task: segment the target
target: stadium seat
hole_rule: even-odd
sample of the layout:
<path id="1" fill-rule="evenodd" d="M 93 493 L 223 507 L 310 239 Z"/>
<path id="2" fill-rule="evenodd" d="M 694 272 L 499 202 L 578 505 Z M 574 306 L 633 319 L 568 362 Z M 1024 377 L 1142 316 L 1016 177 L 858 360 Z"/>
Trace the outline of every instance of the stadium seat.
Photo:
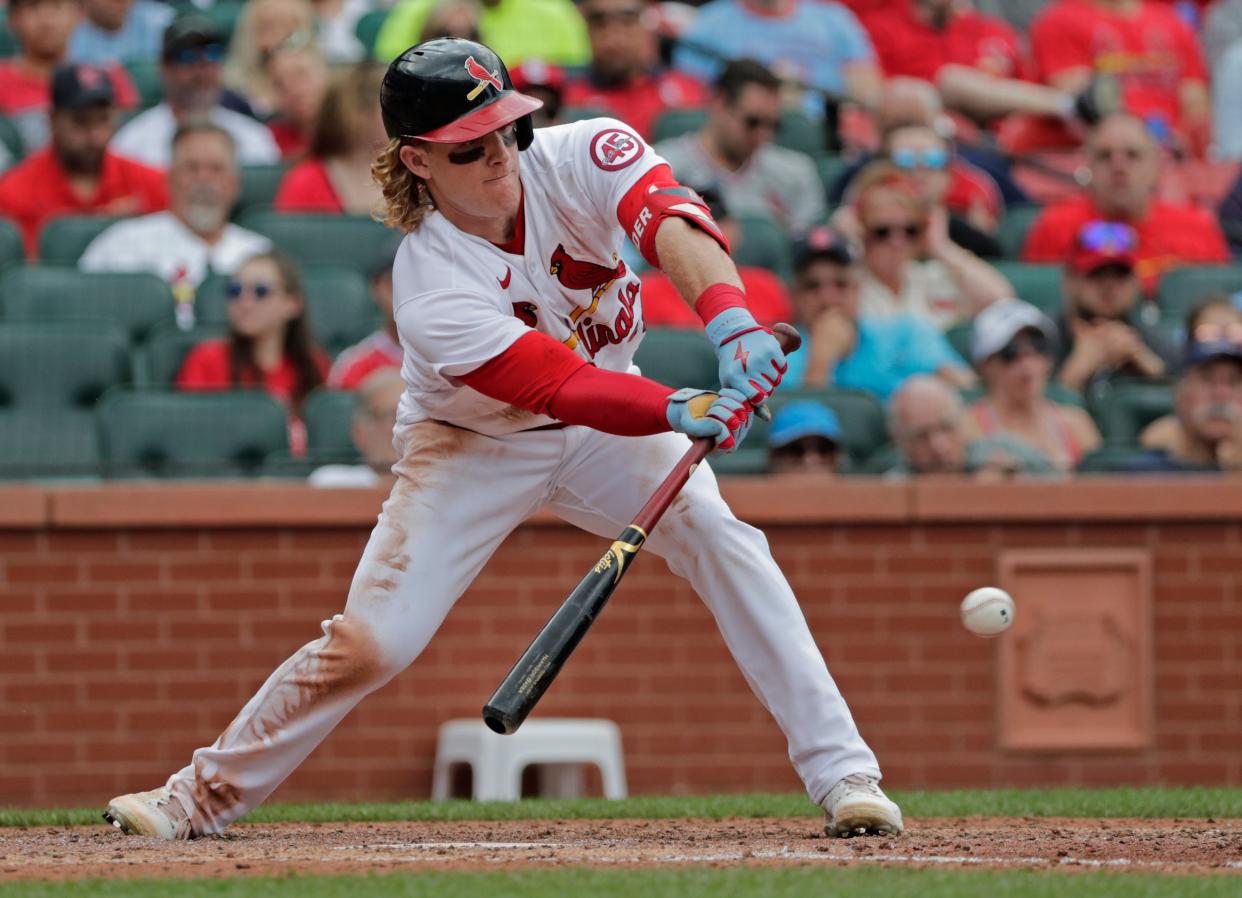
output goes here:
<path id="1" fill-rule="evenodd" d="M 852 465 L 857 469 L 864 469 L 869 458 L 888 443 L 887 425 L 884 407 L 878 398 L 866 391 L 838 388 L 787 388 L 779 390 L 770 400 L 773 412 L 778 414 L 781 407 L 793 401 L 810 400 L 821 402 L 833 410 L 840 421 L 844 446 L 850 457 Z"/>
<path id="2" fill-rule="evenodd" d="M 143 387 L 162 389 L 171 388 L 185 358 L 193 347 L 199 342 L 224 336 L 227 331 L 223 326 L 200 325 L 189 331 L 185 331 L 170 323 L 155 328 L 135 354 L 134 372 L 136 384 Z"/>
<path id="3" fill-rule="evenodd" d="M 245 3 L 240 0 L 218 0 L 209 6 L 196 11 L 212 19 L 221 34 L 223 44 L 227 47 L 231 40 Z"/>
<path id="4" fill-rule="evenodd" d="M 103 397 L 96 410 L 103 472 L 109 478 L 142 477 L 219 477 L 242 476 L 257 474 L 269 454 L 287 448 L 287 415 L 282 404 L 263 390 L 191 393 L 116 390 Z"/>
<path id="5" fill-rule="evenodd" d="M 821 184 L 826 194 L 831 193 L 841 176 L 850 166 L 850 161 L 834 154 L 822 152 L 814 154 L 814 159 Z"/>
<path id="6" fill-rule="evenodd" d="M 718 384 L 718 365 L 713 347 L 699 329 L 651 328 L 645 334 L 635 354 L 635 361 L 645 377 L 674 388 L 691 387 L 702 389 L 714 389 Z"/>
<path id="7" fill-rule="evenodd" d="M 0 408 L 0 480 L 60 478 L 95 478 L 99 469 L 99 453 L 93 411 L 81 409 L 16 409 Z"/>
<path id="8" fill-rule="evenodd" d="M 84 273 L 75 268 L 43 265 L 15 268 L 0 276 L 0 319 L 61 321 L 102 320 L 122 328 L 131 341 L 140 342 L 159 324 L 173 322 L 173 298 L 166 282 L 150 273 Z"/>
<path id="9" fill-rule="evenodd" d="M 379 326 L 379 314 L 369 295 L 366 279 L 358 271 L 338 266 L 308 266 L 301 271 L 314 336 L 323 348 L 333 356 L 369 334 Z M 206 325 L 219 325 L 227 322 L 227 277 L 216 275 L 204 281 L 197 292 L 195 307 L 196 321 Z"/>
<path id="10" fill-rule="evenodd" d="M 650 143 L 654 144 L 698 130 L 706 120 L 708 112 L 705 107 L 670 109 L 658 115 L 652 125 Z"/>
<path id="11" fill-rule="evenodd" d="M 25 409 L 42 411 L 88 409 L 111 387 L 130 382 L 131 366 L 125 333 L 118 328 L 96 323 L 0 322 L 0 409 Z"/>
<path id="12" fill-rule="evenodd" d="M 249 209 L 260 209 L 266 211 L 271 207 L 287 169 L 285 165 L 279 163 L 268 165 L 249 165 L 240 167 L 241 183 L 240 193 L 234 208 L 234 219 Z"/>
<path id="13" fill-rule="evenodd" d="M 1036 218 L 1043 208 L 1035 205 L 1019 205 L 1007 207 L 999 227 L 998 238 L 1007 259 L 1020 259 L 1027 234 Z"/>
<path id="14" fill-rule="evenodd" d="M 1131 447 L 1111 447 L 1107 446 L 1089 453 L 1081 459 L 1075 469 L 1076 474 L 1125 473 L 1132 470 L 1132 466 L 1136 460 L 1146 454 L 1144 450 Z"/>
<path id="15" fill-rule="evenodd" d="M 781 115 L 779 126 L 773 141 L 778 145 L 813 156 L 823 152 L 825 145 L 824 124 L 816 122 L 799 109 L 787 109 Z"/>
<path id="16" fill-rule="evenodd" d="M 356 399 L 354 392 L 334 390 L 321 387 L 309 394 L 302 406 L 302 417 L 306 425 L 308 450 L 324 458 L 330 458 L 335 462 L 355 463 L 360 457 L 351 437 L 351 425 Z"/>
<path id="17" fill-rule="evenodd" d="M 1157 289 L 1157 302 L 1163 319 L 1173 325 L 1183 325 L 1190 310 L 1209 295 L 1222 293 L 1229 296 L 1242 290 L 1242 265 L 1227 266 L 1191 266 L 1172 270 L 1163 275 Z"/>
<path id="18" fill-rule="evenodd" d="M 609 110 L 598 107 L 580 106 L 567 106 L 562 108 L 558 117 L 559 122 L 567 124 L 578 121 L 604 117 L 611 118 L 614 114 Z"/>
<path id="19" fill-rule="evenodd" d="M 114 216 L 62 216 L 53 218 L 45 224 L 39 236 L 39 259 L 46 264 L 76 266 L 80 257 L 92 240 L 119 218 Z"/>
<path id="20" fill-rule="evenodd" d="M 389 8 L 385 8 L 369 10 L 356 21 L 354 32 L 356 37 L 365 49 L 368 58 L 373 55 L 376 41 L 383 24 L 389 13 Z"/>
<path id="21" fill-rule="evenodd" d="M 0 9 L 0 58 L 9 58 L 15 55 L 17 51 L 17 45 L 15 39 L 7 27 L 7 10 Z"/>
<path id="22" fill-rule="evenodd" d="M 280 248 L 303 264 L 336 265 L 352 268 L 364 276 L 376 268 L 384 260 L 392 260 L 400 235 L 367 217 L 355 216 L 300 214 L 281 214 L 265 210 L 243 211 L 238 224 L 267 236 Z"/>
<path id="23" fill-rule="evenodd" d="M 139 106 L 143 109 L 149 108 L 160 103 L 163 97 L 163 87 L 160 75 L 160 65 L 158 61 L 153 59 L 134 59 L 125 62 L 125 68 L 139 96 Z"/>
<path id="24" fill-rule="evenodd" d="M 0 144 L 7 153 L 0 153 L 0 161 L 7 159 L 10 166 L 20 161 L 25 155 L 24 142 L 20 132 L 10 118 L 0 115 Z"/>
<path id="25" fill-rule="evenodd" d="M 21 234 L 13 223 L 5 218 L 0 218 L 0 273 L 11 265 L 20 264 L 24 259 L 24 247 Z"/>
<path id="26" fill-rule="evenodd" d="M 1012 260 L 999 260 L 992 263 L 997 270 L 1008 279 L 1019 298 L 1037 307 L 1046 314 L 1054 318 L 1060 314 L 1062 303 L 1062 271 L 1061 266 L 1024 263 Z"/>
<path id="27" fill-rule="evenodd" d="M 1109 385 L 1093 403 L 1093 411 L 1107 447 L 1136 447 L 1142 430 L 1157 419 L 1173 412 L 1172 387 L 1167 384 L 1136 381 L 1123 381 Z"/>
<path id="28" fill-rule="evenodd" d="M 973 325 L 969 322 L 954 325 L 945 332 L 945 336 L 951 346 L 962 358 L 968 365 L 973 367 L 973 362 L 971 356 L 971 348 L 973 333 Z"/>
<path id="29" fill-rule="evenodd" d="M 760 216 L 738 216 L 736 220 L 740 235 L 733 249 L 733 259 L 739 265 L 748 265 L 760 267 L 773 272 L 786 281 L 792 276 L 792 248 L 786 232 L 772 219 Z"/>

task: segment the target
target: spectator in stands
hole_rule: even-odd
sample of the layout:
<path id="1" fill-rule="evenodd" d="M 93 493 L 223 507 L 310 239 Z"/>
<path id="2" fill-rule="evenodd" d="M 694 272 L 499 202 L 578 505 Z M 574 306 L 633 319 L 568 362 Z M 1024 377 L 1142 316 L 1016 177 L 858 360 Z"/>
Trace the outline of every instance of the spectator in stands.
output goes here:
<path id="1" fill-rule="evenodd" d="M 824 193 L 813 161 L 806 155 L 773 143 L 780 116 L 780 82 L 770 70 L 754 60 L 740 59 L 726 65 L 715 84 L 708 118 L 700 131 L 661 142 L 655 148 L 669 163 L 681 183 L 720 183 L 725 203 L 734 215 L 759 215 L 773 218 L 796 238 L 824 217 Z"/>
<path id="2" fill-rule="evenodd" d="M 1047 4 L 1049 0 L 972 0 L 973 5 L 982 13 L 1002 19 L 1019 32 L 1025 34 L 1035 17 Z"/>
<path id="3" fill-rule="evenodd" d="M 447 37 L 464 39 L 481 42 L 479 31 L 479 18 L 482 11 L 479 3 L 474 0 L 439 0 L 428 12 L 424 21 L 418 42 Z M 378 37 L 376 51 L 379 56 L 379 43 L 383 38 L 382 29 Z"/>
<path id="4" fill-rule="evenodd" d="M 356 32 L 359 21 L 376 7 L 372 0 L 311 0 L 316 20 L 317 39 L 316 46 L 322 56 L 333 63 L 356 63 L 369 55 L 369 49 L 359 38 Z"/>
<path id="5" fill-rule="evenodd" d="M 852 202 L 833 215 L 833 224 L 863 247 L 862 312 L 870 318 L 904 314 L 924 317 L 941 329 L 970 318 L 993 301 L 1013 295 L 1013 288 L 999 272 L 949 238 L 947 212 L 943 206 L 929 206 L 916 184 L 889 162 L 876 162 L 866 168 L 858 177 Z"/>
<path id="6" fill-rule="evenodd" d="M 1194 31 L 1169 4 L 1138 0 L 1058 0 L 1037 17 L 1029 33 L 1038 79 L 1069 94 L 1081 94 L 1096 73 L 1110 72 L 1120 80 L 1124 109 L 1152 125 L 1163 140 L 1173 140 L 1194 153 L 1203 153 L 1210 139 L 1210 105 L 1206 70 Z"/>
<path id="7" fill-rule="evenodd" d="M 1216 0 L 1207 10 L 1199 36 L 1200 42 L 1214 82 L 1218 69 L 1227 51 L 1242 39 L 1242 0 Z"/>
<path id="8" fill-rule="evenodd" d="M 229 44 L 222 71 L 221 81 L 228 88 L 246 97 L 257 113 L 265 117 L 275 110 L 274 92 L 266 71 L 266 63 L 278 49 L 315 46 L 315 11 L 308 0 L 248 0 L 243 7 Z"/>
<path id="9" fill-rule="evenodd" d="M 379 108 L 379 90 L 383 75 L 383 68 L 371 62 L 362 62 L 336 77 L 330 85 L 321 104 L 307 158 L 293 167 L 286 175 L 274 200 L 275 209 L 282 212 L 314 212 L 330 214 L 369 215 L 381 198 L 378 186 L 371 177 L 370 168 L 378 151 L 388 143 Z"/>
<path id="10" fill-rule="evenodd" d="M 970 438 L 967 418 L 959 392 L 939 378 L 927 375 L 916 375 L 907 379 L 892 396 L 888 405 L 888 423 L 890 436 L 898 452 L 899 462 L 886 473 L 893 476 L 932 474 L 971 474 L 982 480 L 1002 479 L 1018 474 L 1046 474 L 1055 472 L 1053 467 L 1041 453 L 1022 441 L 1002 434 Z"/>
<path id="11" fill-rule="evenodd" d="M 316 49 L 308 47 L 279 49 L 270 56 L 266 70 L 273 94 L 274 116 L 267 124 L 284 160 L 297 159 L 305 155 L 310 145 L 319 109 L 328 86 L 329 74 L 325 61 Z"/>
<path id="12" fill-rule="evenodd" d="M 1056 334 L 1054 324 L 1035 307 L 1020 300 L 1009 298 L 992 304 L 978 315 L 974 322 L 972 341 L 972 358 L 985 384 L 985 396 L 971 406 L 970 410 L 976 430 L 983 436 L 1007 435 L 1022 440 L 1042 453 L 1057 471 L 1072 471 L 1082 457 L 1099 446 L 1101 438 L 1092 420 L 1083 409 L 1050 401 L 1045 394 L 1053 364 L 1053 344 Z"/>
<path id="13" fill-rule="evenodd" d="M 371 373 L 358 388 L 350 431 L 352 441 L 362 457 L 362 464 L 328 464 L 315 469 L 308 477 L 309 486 L 323 488 L 369 488 L 379 485 L 398 459 L 393 443 L 393 433 L 399 401 L 407 388 L 397 368 L 386 368 Z"/>
<path id="14" fill-rule="evenodd" d="M 702 324 L 688 301 L 679 294 L 666 274 L 658 269 L 650 268 L 641 274 L 643 319 L 647 326 L 696 328 Z M 771 271 L 756 266 L 738 265 L 737 269 L 747 300 L 748 307 L 758 322 L 766 326 L 791 320 L 793 311 L 788 294 L 781 279 Z M 730 245 L 736 251 L 744 238 L 736 222 L 729 213 L 719 191 L 714 187 L 700 187 L 696 190 L 706 202 L 715 221 L 719 224 Z"/>
<path id="15" fill-rule="evenodd" d="M 327 379 L 328 385 L 334 389 L 351 390 L 356 389 L 376 371 L 386 368 L 400 369 L 404 357 L 393 315 L 393 295 L 391 254 L 372 275 L 370 281 L 371 294 L 383 318 L 382 326 L 366 338 L 341 352 L 333 363 Z"/>
<path id="16" fill-rule="evenodd" d="M 0 214 L 13 220 L 22 232 L 29 258 L 36 257 L 39 231 L 51 216 L 78 214 L 131 215 L 144 214 L 167 208 L 168 200 L 162 173 L 117 155 L 108 146 L 115 130 L 116 114 L 113 86 L 103 69 L 85 65 L 65 65 L 56 69 L 51 79 L 50 145 L 30 156 L 0 178 Z"/>
<path id="17" fill-rule="evenodd" d="M 1242 160 L 1242 37 L 1223 52 L 1220 62 L 1213 68 L 1213 133 L 1214 137 L 1213 154 L 1216 159 Z"/>
<path id="18" fill-rule="evenodd" d="M 1091 179 L 1084 193 L 1043 209 L 1026 238 L 1023 254 L 1024 261 L 1060 263 L 1067 257 L 1076 235 L 1087 222 L 1103 219 L 1127 223 L 1138 232 L 1138 271 L 1146 289 L 1150 291 L 1164 271 L 1176 265 L 1199 262 L 1213 263 L 1228 261 L 1229 253 L 1219 226 L 1209 213 L 1193 206 L 1168 203 L 1156 198 L 1161 151 L 1142 120 L 1130 114 L 1115 114 L 1105 119 L 1092 130 L 1087 142 L 1087 161 Z"/>
<path id="19" fill-rule="evenodd" d="M 1219 222 L 1223 233 L 1227 241 L 1229 249 L 1234 257 L 1242 257 L 1242 171 L 1222 202 L 1218 211 Z"/>
<path id="20" fill-rule="evenodd" d="M 45 146 L 49 138 L 48 119 L 52 71 L 65 61 L 69 38 L 81 17 L 80 0 L 9 0 L 7 26 L 17 45 L 17 53 L 12 58 L 0 60 L 0 114 L 10 119 L 20 134 L 24 151 L 31 154 Z M 115 63 L 104 66 L 112 82 L 118 107 L 130 108 L 138 102 L 137 94 L 125 70 Z"/>
<path id="21" fill-rule="evenodd" d="M 562 123 L 560 117 L 564 105 L 565 83 L 565 72 L 558 66 L 549 64 L 537 59 L 529 59 L 508 70 L 515 89 L 527 96 L 532 96 L 542 101 L 544 106 L 531 113 L 534 127 L 546 127 Z"/>
<path id="22" fill-rule="evenodd" d="M 109 63 L 139 62 L 158 58 L 161 45 L 161 37 L 176 14 L 170 5 L 152 0 L 81 0 L 86 18 L 77 25 L 69 44 L 68 55 L 69 61 L 103 65 Z"/>
<path id="23" fill-rule="evenodd" d="M 590 59 L 590 48 L 582 18 L 571 0 L 481 0 L 478 16 L 478 30 L 481 40 L 501 57 L 508 66 L 517 65 L 529 57 L 565 66 L 587 64 Z M 377 58 L 387 63 L 409 47 L 435 35 L 424 24 L 435 15 L 436 7 L 446 3 L 454 7 L 460 7 L 460 0 L 400 0 L 384 22 L 377 39 L 375 50 Z"/>
<path id="24" fill-rule="evenodd" d="M 846 237 L 826 226 L 813 229 L 796 253 L 793 298 L 797 324 L 804 340 L 800 351 L 789 356 L 789 367 L 782 383 L 795 387 L 837 386 L 867 390 L 884 399 L 908 377 L 920 373 L 935 374 L 958 387 L 974 385 L 974 376 L 944 337 L 925 317 L 905 313 L 871 318 L 861 308 L 859 257 Z"/>
<path id="25" fill-rule="evenodd" d="M 179 125 L 191 120 L 205 117 L 232 136 L 242 165 L 276 163 L 280 154 L 270 131 L 252 118 L 223 107 L 220 66 L 224 51 L 221 35 L 211 20 L 195 13 L 175 20 L 164 33 L 161 72 L 165 101 L 135 117 L 118 132 L 114 149 L 119 153 L 157 167 L 168 166 L 172 139 Z"/>
<path id="26" fill-rule="evenodd" d="M 660 65 L 658 39 L 653 12 L 647 0 L 583 0 L 579 8 L 586 22 L 592 53 L 590 67 L 580 77 L 571 79 L 566 88 L 567 103 L 572 106 L 596 108 L 625 121 L 646 139 L 651 139 L 652 125 L 659 115 L 670 109 L 701 106 L 707 102 L 707 92 L 700 81 L 682 72 L 667 69 Z"/>
<path id="27" fill-rule="evenodd" d="M 1164 376 L 1167 359 L 1172 360 L 1172 351 L 1159 331 L 1145 324 L 1139 312 L 1142 299 L 1140 282 L 1136 272 L 1137 236 L 1129 226 L 1114 222 L 1095 221 L 1083 226 L 1065 263 L 1063 287 L 1064 307 L 1058 326 L 1058 345 L 1061 355 L 1056 381 L 1085 395 L 1096 381 L 1116 375 L 1149 378 Z"/>
<path id="28" fill-rule="evenodd" d="M 851 100 L 869 109 L 877 104 L 883 79 L 868 35 L 850 10 L 831 0 L 713 0 L 701 8 L 696 20 L 683 35 L 673 60 L 676 67 L 706 82 L 714 81 L 727 61 L 743 57 L 754 57 L 772 67 L 782 79 L 808 86 L 805 103 L 806 112 L 819 117 L 824 112 L 824 96 Z"/>
<path id="29" fill-rule="evenodd" d="M 197 344 L 186 357 L 176 378 L 177 389 L 188 391 L 208 391 L 261 385 L 288 407 L 290 414 L 290 449 L 296 455 L 304 455 L 306 446 L 305 428 L 298 416 L 303 401 L 309 392 L 324 382 L 328 369 L 328 357 L 315 345 L 307 317 L 305 297 L 296 265 L 285 255 L 270 251 L 249 257 L 237 267 L 235 276 L 228 286 L 229 336 Z"/>
<path id="30" fill-rule="evenodd" d="M 810 400 L 791 402 L 784 406 L 775 414 L 768 436 L 769 455 L 768 468 L 771 473 L 801 473 L 834 475 L 840 471 L 844 457 L 841 426 L 837 414 L 821 402 Z"/>
<path id="31" fill-rule="evenodd" d="M 229 214 L 238 197 L 240 183 L 233 140 L 228 132 L 211 122 L 182 124 L 173 140 L 172 164 L 167 175 L 170 210 L 115 223 L 90 242 L 79 263 L 82 270 L 151 271 L 171 283 L 175 296 L 186 288 L 195 289 L 209 273 L 233 274 L 245 259 L 272 248 L 267 238 L 228 222 Z"/>

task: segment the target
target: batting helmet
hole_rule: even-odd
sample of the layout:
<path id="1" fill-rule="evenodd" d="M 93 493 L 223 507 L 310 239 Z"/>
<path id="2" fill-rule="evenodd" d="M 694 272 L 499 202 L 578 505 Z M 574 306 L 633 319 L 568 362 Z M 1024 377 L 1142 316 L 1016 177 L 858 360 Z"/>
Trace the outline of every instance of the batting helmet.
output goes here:
<path id="1" fill-rule="evenodd" d="M 383 121 L 389 138 L 413 138 L 438 143 L 455 143 L 473 140 L 516 121 L 518 148 L 524 151 L 533 140 L 533 125 L 529 114 L 543 105 L 541 101 L 517 92 L 505 66 L 493 51 L 480 43 L 457 38 L 443 38 L 428 41 L 408 49 L 390 64 L 382 82 L 380 100 Z"/>

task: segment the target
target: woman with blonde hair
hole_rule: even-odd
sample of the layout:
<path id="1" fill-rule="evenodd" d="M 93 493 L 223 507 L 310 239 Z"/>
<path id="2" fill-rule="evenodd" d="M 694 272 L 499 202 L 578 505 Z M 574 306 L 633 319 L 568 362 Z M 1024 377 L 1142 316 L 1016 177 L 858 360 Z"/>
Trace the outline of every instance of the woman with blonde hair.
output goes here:
<path id="1" fill-rule="evenodd" d="M 250 0 L 243 7 L 230 43 L 224 69 L 224 84 L 247 98 L 257 113 L 264 117 L 275 109 L 275 93 L 265 68 L 271 57 L 278 49 L 311 45 L 315 39 L 316 26 L 314 9 L 307 0 Z"/>
<path id="2" fill-rule="evenodd" d="M 371 177 L 371 165 L 376 156 L 388 143 L 379 109 L 379 90 L 383 69 L 366 61 L 335 77 L 324 96 L 315 124 L 307 158 L 287 172 L 274 201 L 274 209 L 283 212 L 370 215 L 380 199 L 380 192 Z"/>

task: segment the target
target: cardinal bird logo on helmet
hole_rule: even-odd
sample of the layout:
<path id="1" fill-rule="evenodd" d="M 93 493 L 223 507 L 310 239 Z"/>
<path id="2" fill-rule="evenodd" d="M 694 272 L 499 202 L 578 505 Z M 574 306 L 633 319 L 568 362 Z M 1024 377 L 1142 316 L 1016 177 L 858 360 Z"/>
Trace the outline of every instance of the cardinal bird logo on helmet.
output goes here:
<path id="1" fill-rule="evenodd" d="M 464 62 L 464 66 L 469 75 L 478 83 L 467 95 L 468 100 L 473 101 L 490 85 L 500 91 L 504 89 L 500 76 L 499 68 L 496 72 L 490 72 L 471 55 Z"/>

